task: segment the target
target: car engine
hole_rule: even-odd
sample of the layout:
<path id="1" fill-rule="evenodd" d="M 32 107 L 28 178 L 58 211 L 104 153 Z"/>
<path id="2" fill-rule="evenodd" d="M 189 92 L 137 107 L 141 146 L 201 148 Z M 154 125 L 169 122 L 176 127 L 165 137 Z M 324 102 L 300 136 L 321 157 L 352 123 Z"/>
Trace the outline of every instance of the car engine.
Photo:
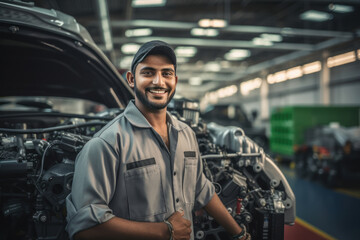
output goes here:
<path id="1" fill-rule="evenodd" d="M 55 113 L 35 113 L 9 114 L 0 116 L 0 200 L 1 212 L 0 239 L 69 239 L 65 231 L 66 221 L 65 199 L 71 190 L 75 158 L 86 142 L 111 119 L 120 111 L 107 111 L 101 115 L 91 116 Z M 261 148 L 245 135 L 240 128 L 220 126 L 212 123 L 207 125 L 201 122 L 197 104 L 189 101 L 178 100 L 168 108 L 174 115 L 191 126 L 197 135 L 199 146 L 203 160 L 205 174 L 213 183 L 217 193 L 230 213 L 239 224 L 243 224 L 254 239 L 284 239 L 284 224 L 293 224 L 295 220 L 295 197 L 283 174 Z M 231 239 L 222 227 L 203 211 L 195 211 L 194 216 L 194 234 L 196 239 L 216 240 Z"/>

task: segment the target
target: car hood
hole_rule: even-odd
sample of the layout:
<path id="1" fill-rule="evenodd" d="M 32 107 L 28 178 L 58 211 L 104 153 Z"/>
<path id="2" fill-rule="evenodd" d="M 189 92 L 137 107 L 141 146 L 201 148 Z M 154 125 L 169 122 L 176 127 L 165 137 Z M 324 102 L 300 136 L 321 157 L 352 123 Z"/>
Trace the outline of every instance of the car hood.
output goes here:
<path id="1" fill-rule="evenodd" d="M 0 75 L 1 82 L 0 97 L 7 96 L 57 96 L 86 99 L 101 103 L 109 107 L 124 107 L 133 96 L 133 92 L 111 63 L 103 53 L 95 44 L 86 29 L 76 22 L 74 18 L 58 11 L 39 8 L 35 7 L 30 4 L 13 4 L 0 2 L 0 64 L 1 68 Z"/>

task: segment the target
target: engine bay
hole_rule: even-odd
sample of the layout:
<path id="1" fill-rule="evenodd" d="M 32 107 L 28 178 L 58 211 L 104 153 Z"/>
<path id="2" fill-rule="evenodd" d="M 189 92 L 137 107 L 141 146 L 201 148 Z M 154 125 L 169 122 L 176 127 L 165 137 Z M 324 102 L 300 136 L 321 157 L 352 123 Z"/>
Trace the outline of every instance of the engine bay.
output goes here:
<path id="1" fill-rule="evenodd" d="M 107 111 L 94 116 L 43 112 L 39 113 L 13 113 L 3 114 L 0 118 L 0 184 L 1 192 L 0 196 L 1 214 L 0 239 L 69 239 L 65 231 L 66 221 L 66 212 L 65 199 L 71 190 L 75 158 L 87 141 L 109 121 L 122 111 L 117 111 Z M 295 220 L 295 197 L 285 178 L 269 156 L 238 127 L 225 127 L 212 123 L 206 124 L 199 120 L 196 109 L 187 108 L 184 104 L 177 104 L 171 111 L 173 115 L 190 125 L 197 135 L 198 142 L 203 161 L 205 175 L 211 180 L 215 187 L 217 193 L 229 212 L 239 224 L 244 225 L 252 235 L 252 239 L 283 239 L 284 229 L 284 224 L 293 224 Z M 222 227 L 203 211 L 196 211 L 194 215 L 194 231 L 195 239 L 217 240 L 231 239 Z"/>

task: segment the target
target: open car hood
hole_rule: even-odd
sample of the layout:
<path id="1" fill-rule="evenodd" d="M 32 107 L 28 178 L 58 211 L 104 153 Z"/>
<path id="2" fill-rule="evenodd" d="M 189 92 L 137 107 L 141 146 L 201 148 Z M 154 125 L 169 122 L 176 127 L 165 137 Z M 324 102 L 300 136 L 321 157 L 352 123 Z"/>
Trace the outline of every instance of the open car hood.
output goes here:
<path id="1" fill-rule="evenodd" d="M 1 82 L 0 97 L 7 96 L 55 96 L 85 99 L 101 103 L 110 108 L 124 107 L 133 96 L 133 92 L 111 63 L 95 44 L 86 30 L 71 17 L 58 11 L 38 8 L 28 4 L 17 5 L 0 2 L 0 64 L 1 68 L 0 75 Z"/>

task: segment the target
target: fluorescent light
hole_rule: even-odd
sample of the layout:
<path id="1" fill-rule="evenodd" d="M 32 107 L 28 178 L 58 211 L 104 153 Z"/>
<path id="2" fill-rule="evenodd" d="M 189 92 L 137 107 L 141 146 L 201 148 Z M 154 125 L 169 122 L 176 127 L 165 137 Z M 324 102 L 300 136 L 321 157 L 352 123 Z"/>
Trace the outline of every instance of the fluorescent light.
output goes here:
<path id="1" fill-rule="evenodd" d="M 250 56 L 251 54 L 252 53 L 248 50 L 244 49 L 233 49 L 224 55 L 225 59 L 230 61 L 237 60 L 241 60 L 245 58 Z"/>
<path id="2" fill-rule="evenodd" d="M 349 13 L 354 11 L 354 7 L 352 6 L 337 4 L 329 4 L 328 8 L 332 11 L 334 12 L 341 13 Z"/>
<path id="3" fill-rule="evenodd" d="M 185 63 L 189 61 L 189 58 L 183 57 L 177 57 L 176 61 L 177 59 L 177 63 Z"/>
<path id="4" fill-rule="evenodd" d="M 281 42 L 283 39 L 281 35 L 277 34 L 269 34 L 263 33 L 265 34 L 261 34 L 260 37 L 264 39 L 266 39 L 272 42 Z"/>
<path id="5" fill-rule="evenodd" d="M 133 37 L 148 36 L 152 34 L 152 29 L 148 28 L 142 28 L 138 29 L 129 29 L 125 31 L 125 36 L 128 37 Z"/>
<path id="6" fill-rule="evenodd" d="M 219 33 L 219 31 L 215 29 L 211 29 L 210 27 L 210 29 L 198 28 L 193 28 L 191 31 L 191 35 L 196 36 L 203 36 L 214 37 L 218 35 Z"/>
<path id="7" fill-rule="evenodd" d="M 219 28 L 223 28 L 227 26 L 227 22 L 225 20 L 221 19 L 213 19 L 212 22 L 212 27 Z"/>
<path id="8" fill-rule="evenodd" d="M 274 74 L 269 74 L 267 78 L 268 83 L 271 84 L 282 82 L 287 80 L 287 78 L 286 71 L 284 70 L 279 72 L 278 72 Z"/>
<path id="9" fill-rule="evenodd" d="M 200 20 L 199 20 L 198 24 L 201 28 L 202 27 L 206 28 L 211 27 L 211 20 L 209 19 L 202 19 Z"/>
<path id="10" fill-rule="evenodd" d="M 302 70 L 300 66 L 296 66 L 298 67 L 289 68 L 291 69 L 286 70 L 287 79 L 293 79 L 298 78 L 302 76 L 303 76 L 303 74 Z"/>
<path id="11" fill-rule="evenodd" d="M 330 56 L 327 60 L 327 66 L 330 68 L 337 66 L 338 66 L 349 63 L 354 62 L 356 59 L 355 51 L 350 51 L 352 52 L 349 52 L 342 54 L 331 57 Z"/>
<path id="12" fill-rule="evenodd" d="M 207 93 L 205 96 L 205 99 L 209 101 L 210 103 L 214 104 L 218 102 L 218 97 L 216 92 L 209 92 L 211 93 Z"/>
<path id="13" fill-rule="evenodd" d="M 221 70 L 221 68 L 220 64 L 214 61 L 212 61 L 207 63 L 206 63 L 204 67 L 204 70 L 207 71 L 213 72 L 217 72 Z"/>
<path id="14" fill-rule="evenodd" d="M 201 28 L 193 28 L 190 33 L 192 34 L 190 35 L 197 36 L 206 36 L 205 29 Z"/>
<path id="15" fill-rule="evenodd" d="M 303 74 L 309 74 L 313 73 L 318 72 L 321 70 L 321 63 L 320 61 L 316 61 L 314 62 L 313 62 L 306 64 L 302 66 Z"/>
<path id="16" fill-rule="evenodd" d="M 193 47 L 177 47 L 175 50 L 176 55 L 180 57 L 192 57 L 196 54 L 197 50 L 197 48 Z"/>
<path id="17" fill-rule="evenodd" d="M 195 86 L 201 85 L 202 83 L 202 79 L 199 77 L 191 77 L 189 80 L 189 84 Z"/>
<path id="18" fill-rule="evenodd" d="M 235 85 L 230 85 L 232 86 L 225 87 L 220 89 L 216 91 L 216 94 L 218 98 L 223 98 L 231 96 L 235 94 L 238 90 L 237 86 Z"/>
<path id="19" fill-rule="evenodd" d="M 360 61 L 360 49 L 358 49 L 357 52 L 357 56 Z"/>
<path id="20" fill-rule="evenodd" d="M 255 89 L 260 88 L 262 81 L 262 79 L 260 78 L 254 78 L 256 79 L 249 80 L 240 84 L 240 88 L 241 94 L 245 96 L 249 94 L 249 92 Z"/>
<path id="21" fill-rule="evenodd" d="M 200 27 L 207 28 L 211 27 L 218 28 L 223 28 L 227 26 L 227 21 L 223 19 L 200 19 L 198 23 Z"/>
<path id="22" fill-rule="evenodd" d="M 272 46 L 273 44 L 273 42 L 269 41 L 271 40 L 261 38 L 259 37 L 255 37 L 257 38 L 253 38 L 252 42 L 254 45 L 267 46 Z"/>
<path id="23" fill-rule="evenodd" d="M 132 3 L 132 7 L 158 7 L 165 6 L 166 2 L 166 0 L 133 0 Z"/>
<path id="24" fill-rule="evenodd" d="M 218 36 L 219 35 L 219 31 L 215 29 L 206 29 L 206 36 L 213 37 Z"/>
<path id="25" fill-rule="evenodd" d="M 135 54 L 138 50 L 140 47 L 140 45 L 132 43 L 128 43 L 130 44 L 126 44 L 122 45 L 121 50 L 124 54 Z"/>
<path id="26" fill-rule="evenodd" d="M 231 56 L 238 57 L 249 57 L 251 53 L 250 52 L 249 50 L 243 49 L 231 49 L 229 53 L 233 55 Z"/>
<path id="27" fill-rule="evenodd" d="M 302 20 L 306 20 L 320 22 L 326 21 L 331 19 L 334 17 L 331 14 L 324 12 L 313 10 L 308 10 L 300 15 L 300 19 Z"/>

